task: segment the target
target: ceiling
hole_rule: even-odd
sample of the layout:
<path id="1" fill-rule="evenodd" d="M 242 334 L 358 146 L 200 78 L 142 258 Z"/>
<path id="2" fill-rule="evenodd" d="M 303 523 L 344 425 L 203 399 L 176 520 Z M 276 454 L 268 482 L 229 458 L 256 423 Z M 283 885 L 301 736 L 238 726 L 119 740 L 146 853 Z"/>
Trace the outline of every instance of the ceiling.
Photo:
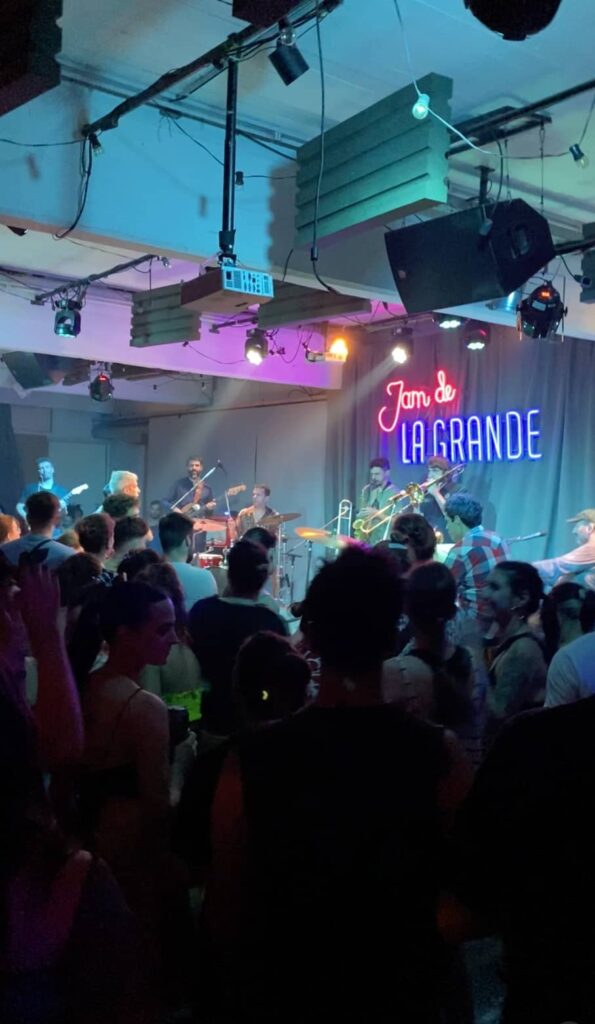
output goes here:
<path id="1" fill-rule="evenodd" d="M 563 0 L 553 25 L 537 36 L 522 43 L 505 42 L 474 19 L 461 0 L 399 0 L 413 69 L 419 78 L 432 71 L 454 78 L 453 122 L 505 105 L 519 106 L 573 86 L 593 76 L 592 42 L 593 0 Z M 133 94 L 167 71 L 190 61 L 245 26 L 232 18 L 230 0 L 101 0 L 64 0 L 62 65 L 65 79 L 74 78 L 105 90 L 105 113 L 115 105 L 118 93 Z M 404 40 L 393 0 L 345 0 L 321 25 L 325 74 L 327 127 L 345 119 L 411 82 Z M 574 163 L 567 148 L 581 137 L 593 96 L 589 92 L 548 110 L 554 122 L 545 130 L 544 154 L 562 154 L 541 161 L 539 133 L 534 131 L 510 140 L 502 193 L 522 194 L 539 207 L 542 183 L 546 215 L 573 234 L 582 223 L 595 219 L 595 113 L 582 145 L 592 162 L 585 170 Z M 299 33 L 298 44 L 312 69 L 290 87 L 284 87 L 268 60 L 266 50 L 241 64 L 239 122 L 298 144 L 319 133 L 321 93 L 316 33 L 312 25 Z M 57 241 L 49 234 L 31 231 L 19 238 L 0 225 L 0 265 L 66 278 L 87 276 L 139 255 L 138 251 L 71 238 Z M 186 113 L 222 122 L 225 109 L 225 79 L 223 75 L 178 104 Z M 486 158 L 472 151 L 450 161 L 450 183 L 454 192 L 471 194 L 476 188 L 476 167 Z M 153 287 L 196 276 L 197 263 L 173 259 L 169 269 L 155 263 L 152 269 Z M 149 286 L 148 276 L 132 270 L 111 280 L 115 288 L 138 290 Z M 192 88 L 191 78 L 164 97 L 169 102 Z M 9 287 L 30 298 L 31 278 L 26 289 L 13 280 Z M 500 188 L 496 172 L 493 191 Z M 0 276 L 0 288 L 10 285 Z M 49 286 L 40 280 L 40 291 Z"/>

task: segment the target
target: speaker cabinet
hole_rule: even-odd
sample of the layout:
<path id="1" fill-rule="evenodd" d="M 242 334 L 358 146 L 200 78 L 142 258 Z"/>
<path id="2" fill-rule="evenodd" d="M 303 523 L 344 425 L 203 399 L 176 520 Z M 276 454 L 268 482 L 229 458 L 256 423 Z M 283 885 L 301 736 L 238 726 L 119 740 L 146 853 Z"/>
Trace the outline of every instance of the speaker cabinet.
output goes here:
<path id="1" fill-rule="evenodd" d="M 402 301 L 408 313 L 416 313 L 493 299 L 506 295 L 520 287 L 555 256 L 555 251 L 549 227 L 546 219 L 522 200 L 516 199 L 510 202 L 464 210 L 448 216 L 417 224 L 385 234 L 386 248 L 392 272 Z"/>

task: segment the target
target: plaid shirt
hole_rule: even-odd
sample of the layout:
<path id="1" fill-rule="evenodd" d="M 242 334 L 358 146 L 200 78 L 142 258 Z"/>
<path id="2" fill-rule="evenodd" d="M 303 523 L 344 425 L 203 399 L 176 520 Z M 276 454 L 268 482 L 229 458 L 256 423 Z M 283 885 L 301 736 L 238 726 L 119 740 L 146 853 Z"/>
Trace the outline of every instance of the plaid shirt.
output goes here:
<path id="1" fill-rule="evenodd" d="M 498 563 L 509 558 L 509 552 L 505 541 L 495 533 L 486 530 L 480 525 L 469 530 L 461 541 L 457 542 L 449 552 L 444 564 L 450 569 L 455 579 L 460 607 L 466 614 L 476 618 L 480 615 L 481 592 L 486 584 L 488 576 Z"/>

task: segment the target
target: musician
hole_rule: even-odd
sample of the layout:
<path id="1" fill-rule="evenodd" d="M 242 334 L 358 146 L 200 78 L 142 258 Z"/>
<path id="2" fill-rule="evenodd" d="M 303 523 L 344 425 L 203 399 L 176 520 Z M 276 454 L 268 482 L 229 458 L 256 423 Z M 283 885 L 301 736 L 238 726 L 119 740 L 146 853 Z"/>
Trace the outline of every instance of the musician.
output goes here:
<path id="1" fill-rule="evenodd" d="M 46 492 L 54 494 L 59 499 L 61 511 L 66 511 L 66 506 L 64 500 L 68 493 L 67 489 L 55 483 L 54 475 L 55 471 L 51 461 L 47 456 L 36 459 L 37 465 L 38 481 L 27 485 L 23 490 L 16 506 L 16 510 L 20 516 L 25 516 L 25 501 L 31 494 Z"/>
<path id="2" fill-rule="evenodd" d="M 378 457 L 371 460 L 369 464 L 369 483 L 363 487 L 358 517 L 368 521 L 377 511 L 386 507 L 392 497 L 399 493 L 390 479 L 390 464 L 387 458 Z M 390 527 L 391 514 L 390 509 L 386 512 L 388 517 L 387 522 L 380 522 L 378 526 L 364 535 L 367 542 L 373 544 L 387 538 Z"/>
<path id="3" fill-rule="evenodd" d="M 553 587 L 563 576 L 572 576 L 573 581 L 582 583 L 591 590 L 595 590 L 595 508 L 582 510 L 567 521 L 574 524 L 573 533 L 580 545 L 565 554 L 555 558 L 538 561 L 533 563 L 546 587 Z"/>
<path id="4" fill-rule="evenodd" d="M 425 493 L 424 498 L 417 511 L 423 515 L 436 532 L 440 533 L 443 539 L 446 535 L 446 524 L 444 509 L 448 496 L 457 490 L 456 478 L 454 473 L 440 483 L 435 482 L 452 469 L 449 459 L 438 455 L 432 455 L 427 462 L 426 484 L 430 484 Z"/>
<path id="5" fill-rule="evenodd" d="M 275 509 L 268 505 L 267 499 L 270 497 L 271 491 L 270 486 L 263 484 L 254 485 L 252 494 L 253 504 L 241 510 L 238 515 L 236 522 L 236 527 L 238 539 L 242 538 L 246 532 L 259 524 L 261 520 L 269 516 L 276 515 Z"/>
<path id="6" fill-rule="evenodd" d="M 200 507 L 194 512 L 202 517 L 213 508 L 213 495 L 211 487 L 206 483 L 202 483 L 201 476 L 203 469 L 201 458 L 194 456 L 188 458 L 186 466 L 186 475 L 176 480 L 172 485 L 164 501 L 169 511 L 176 504 L 178 508 L 193 503 Z M 200 486 L 199 500 L 194 503 L 194 490 Z"/>

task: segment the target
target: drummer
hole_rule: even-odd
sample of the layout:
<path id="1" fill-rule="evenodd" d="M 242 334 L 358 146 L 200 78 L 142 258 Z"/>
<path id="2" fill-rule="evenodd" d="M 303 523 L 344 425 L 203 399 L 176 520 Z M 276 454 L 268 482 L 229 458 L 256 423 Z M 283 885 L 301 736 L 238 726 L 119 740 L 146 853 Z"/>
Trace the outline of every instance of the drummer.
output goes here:
<path id="1" fill-rule="evenodd" d="M 263 484 L 255 484 L 252 493 L 253 504 L 241 510 L 238 515 L 236 522 L 237 538 L 241 539 L 248 530 L 259 525 L 261 520 L 277 514 L 275 510 L 267 503 L 271 493 L 270 486 Z"/>

